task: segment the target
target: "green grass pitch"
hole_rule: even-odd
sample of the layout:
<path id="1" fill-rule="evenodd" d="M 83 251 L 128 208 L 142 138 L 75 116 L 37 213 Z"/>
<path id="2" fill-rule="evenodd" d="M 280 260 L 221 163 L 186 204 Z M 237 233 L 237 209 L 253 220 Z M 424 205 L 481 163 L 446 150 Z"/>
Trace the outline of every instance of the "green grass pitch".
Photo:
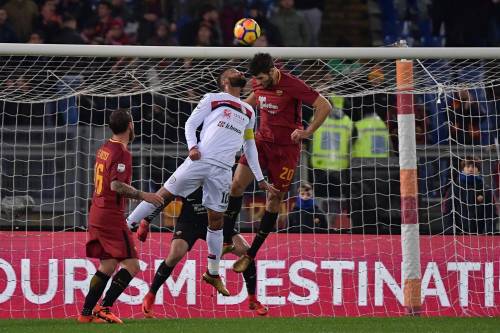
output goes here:
<path id="1" fill-rule="evenodd" d="M 416 332 L 420 333 L 435 332 L 500 332 L 500 318 L 450 318 L 446 317 L 434 318 L 415 318 L 405 317 L 403 318 L 256 318 L 234 319 L 163 319 L 141 320 L 125 320 L 125 325 L 107 324 L 79 324 L 73 319 L 59 320 L 0 320 L 0 332 L 16 333 L 21 332 L 51 333 L 68 332 L 74 333 L 91 332 L 155 333 L 166 332 L 223 333 L 227 332 L 238 333 L 262 333 L 266 332 L 279 333 L 283 332 L 290 333 L 298 332 L 311 333 L 334 332 L 400 332 L 407 333 Z"/>

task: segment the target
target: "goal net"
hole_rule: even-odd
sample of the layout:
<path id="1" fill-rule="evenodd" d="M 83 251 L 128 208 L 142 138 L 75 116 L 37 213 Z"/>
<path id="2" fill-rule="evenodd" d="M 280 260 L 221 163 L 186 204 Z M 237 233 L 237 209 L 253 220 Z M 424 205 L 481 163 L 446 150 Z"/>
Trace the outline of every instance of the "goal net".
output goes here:
<path id="1" fill-rule="evenodd" d="M 302 49 L 109 47 L 8 45 L 0 53 L 0 318 L 44 318 L 77 316 L 98 263 L 85 257 L 87 214 L 93 190 L 93 168 L 96 149 L 111 135 L 107 127 L 110 111 L 122 107 L 131 110 L 137 136 L 130 148 L 133 158 L 133 187 L 155 192 L 187 156 L 183 124 L 204 93 L 217 91 L 216 78 L 221 69 L 232 65 L 245 72 L 249 57 L 259 50 L 275 55 L 277 66 L 303 80 L 330 100 L 334 111 L 315 136 L 303 143 L 300 163 L 293 175 L 293 184 L 281 207 L 275 232 L 267 240 L 257 257 L 257 297 L 270 307 L 272 316 L 397 316 L 413 313 L 429 316 L 499 316 L 500 245 L 497 204 L 499 193 L 499 71 L 498 50 L 424 49 Z M 228 254 L 220 264 L 232 297 L 219 296 L 199 281 L 206 265 L 206 244 L 199 240 L 158 293 L 155 310 L 159 317 L 243 317 L 255 315 L 248 307 L 243 277 L 230 269 L 236 257 Z M 114 306 L 119 316 L 141 318 L 140 304 L 161 261 L 167 254 L 180 206 L 170 205 L 154 222 L 154 231 L 146 243 L 137 243 L 142 270 Z M 265 208 L 265 195 L 253 185 L 247 189 L 237 227 L 250 242 Z M 303 109 L 304 125 L 309 122 L 314 113 L 307 105 Z M 313 200 L 309 200 L 301 184 L 311 183 Z"/>

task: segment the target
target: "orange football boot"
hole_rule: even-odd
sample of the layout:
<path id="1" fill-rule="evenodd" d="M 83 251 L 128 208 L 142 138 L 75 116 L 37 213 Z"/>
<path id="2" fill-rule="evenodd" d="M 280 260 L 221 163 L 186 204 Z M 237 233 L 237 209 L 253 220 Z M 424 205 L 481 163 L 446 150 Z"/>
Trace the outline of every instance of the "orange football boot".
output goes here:
<path id="1" fill-rule="evenodd" d="M 123 324 L 123 321 L 114 314 L 111 312 L 110 307 L 105 307 L 98 305 L 94 308 L 94 315 L 99 318 L 111 323 Z"/>
<path id="2" fill-rule="evenodd" d="M 77 319 L 78 322 L 81 323 L 105 323 L 106 321 L 99 318 L 95 316 L 91 315 L 79 315 Z"/>
<path id="3" fill-rule="evenodd" d="M 255 295 L 249 295 L 249 299 L 248 297 L 249 303 L 249 309 L 251 310 L 255 310 L 255 311 L 258 315 L 263 316 L 267 315 L 269 310 L 267 306 L 261 304 L 257 299 Z"/>
<path id="4" fill-rule="evenodd" d="M 153 313 L 152 308 L 154 304 L 155 299 L 155 295 L 153 293 L 149 292 L 145 295 L 142 305 L 142 311 L 146 319 L 147 318 L 156 318 Z"/>

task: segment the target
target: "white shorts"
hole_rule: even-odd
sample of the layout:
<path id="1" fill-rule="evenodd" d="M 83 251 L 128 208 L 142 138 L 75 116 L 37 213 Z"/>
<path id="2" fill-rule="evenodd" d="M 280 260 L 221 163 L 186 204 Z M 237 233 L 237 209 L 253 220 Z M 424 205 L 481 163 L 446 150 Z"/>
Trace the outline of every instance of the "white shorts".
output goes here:
<path id="1" fill-rule="evenodd" d="M 232 178 L 232 170 L 208 163 L 202 160 L 192 161 L 189 157 L 185 160 L 165 183 L 164 188 L 175 196 L 186 197 L 192 193 L 201 186 L 203 186 L 203 197 L 202 202 L 203 206 L 217 212 L 225 212 L 227 207 Z"/>

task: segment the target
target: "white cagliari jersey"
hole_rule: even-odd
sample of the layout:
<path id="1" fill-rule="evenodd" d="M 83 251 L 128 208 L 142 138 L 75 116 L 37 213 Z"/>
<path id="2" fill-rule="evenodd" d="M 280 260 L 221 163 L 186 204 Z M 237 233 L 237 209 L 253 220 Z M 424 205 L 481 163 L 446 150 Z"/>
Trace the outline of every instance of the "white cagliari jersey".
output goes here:
<path id="1" fill-rule="evenodd" d="M 209 163 L 230 168 L 234 165 L 236 153 L 241 149 L 244 142 L 245 131 L 248 130 L 253 133 L 255 122 L 255 113 L 252 107 L 238 98 L 224 92 L 218 93 L 206 93 L 185 123 L 185 134 L 189 150 L 197 144 L 201 155 L 201 159 Z M 254 167 L 250 166 L 257 179 L 260 180 L 261 171 L 256 160 L 258 170 Z M 203 123 L 202 129 L 200 135 L 200 142 L 197 142 L 196 133 L 196 128 Z"/>

